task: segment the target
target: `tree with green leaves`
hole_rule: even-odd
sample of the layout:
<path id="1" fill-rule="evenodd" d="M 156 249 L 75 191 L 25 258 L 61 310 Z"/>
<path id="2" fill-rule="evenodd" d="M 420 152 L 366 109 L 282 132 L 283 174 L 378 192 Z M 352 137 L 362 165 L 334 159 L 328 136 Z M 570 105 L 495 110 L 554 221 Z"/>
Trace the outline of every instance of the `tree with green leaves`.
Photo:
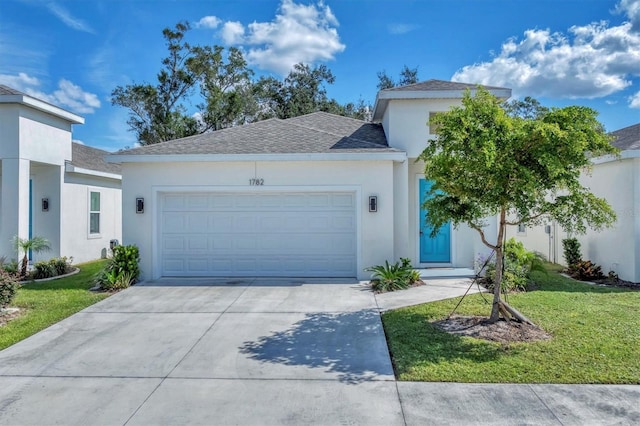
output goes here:
<path id="1" fill-rule="evenodd" d="M 598 229 L 612 225 L 616 219 L 615 213 L 605 200 L 595 196 L 579 183 L 580 173 L 591 166 L 591 157 L 617 153 L 597 118 L 597 112 L 589 108 L 576 106 L 549 109 L 539 114 L 508 114 L 503 102 L 479 86 L 474 96 L 468 91 L 464 95 L 462 106 L 434 116 L 428 124 L 438 128 L 437 137 L 430 141 L 420 157 L 425 165 L 425 178 L 434 181 L 424 205 L 427 212 L 426 220 L 433 229 L 432 236 L 449 221 L 455 226 L 465 224 L 477 231 L 483 243 L 496 253 L 496 276 L 490 321 L 495 322 L 502 316 L 528 321 L 524 316 L 504 302 L 501 296 L 503 253 L 507 225 L 539 225 L 545 217 L 555 220 L 566 230 L 573 233 L 584 233 L 587 227 Z M 497 217 L 497 239 L 485 234 L 485 227 L 490 217 Z"/>
<path id="2" fill-rule="evenodd" d="M 259 115 L 260 119 L 276 117 L 282 119 L 294 117 L 320 111 L 324 111 L 343 115 L 344 107 L 335 100 L 327 97 L 326 85 L 334 83 L 335 77 L 329 68 L 324 65 L 312 67 L 306 64 L 298 63 L 282 81 L 272 77 L 263 77 L 258 80 L 255 87 L 255 93 L 261 109 Z"/>
<path id="3" fill-rule="evenodd" d="M 32 238 L 25 238 L 25 239 L 15 236 L 12 241 L 15 249 L 19 257 L 22 252 L 23 256 L 20 265 L 20 277 L 22 278 L 26 277 L 27 273 L 28 261 L 29 263 L 28 255 L 30 251 L 37 253 L 50 250 L 49 241 L 42 237 L 36 236 Z"/>
<path id="4" fill-rule="evenodd" d="M 410 68 L 405 64 L 400 72 L 400 76 L 397 82 L 384 71 L 384 70 L 377 73 L 378 81 L 379 79 L 377 86 L 378 90 L 382 90 L 400 86 L 404 86 L 412 84 L 418 83 L 418 67 Z"/>
<path id="5" fill-rule="evenodd" d="M 223 46 L 191 46 L 184 38 L 190 27 L 189 22 L 179 22 L 174 29 L 164 28 L 163 33 L 168 51 L 168 56 L 162 60 L 163 67 L 157 75 L 157 84 L 134 84 L 116 87 L 112 93 L 112 104 L 124 107 L 129 110 L 129 118 L 127 122 L 141 145 L 147 145 L 219 129 L 250 121 L 256 110 L 251 89 L 252 83 L 251 79 L 252 73 L 239 50 L 231 47 L 225 59 Z M 185 105 L 195 94 L 197 88 L 202 101 L 197 105 L 198 111 L 190 114 Z"/>

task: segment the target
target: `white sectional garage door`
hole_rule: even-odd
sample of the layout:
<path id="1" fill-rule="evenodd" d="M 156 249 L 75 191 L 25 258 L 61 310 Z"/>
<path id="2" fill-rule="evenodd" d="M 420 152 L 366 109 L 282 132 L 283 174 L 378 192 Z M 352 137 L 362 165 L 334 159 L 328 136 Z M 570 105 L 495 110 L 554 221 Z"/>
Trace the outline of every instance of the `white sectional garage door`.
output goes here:
<path id="1" fill-rule="evenodd" d="M 356 213 L 355 194 L 351 192 L 312 193 L 165 193 L 160 196 L 160 260 L 162 276 L 279 276 L 302 277 L 356 277 Z"/>

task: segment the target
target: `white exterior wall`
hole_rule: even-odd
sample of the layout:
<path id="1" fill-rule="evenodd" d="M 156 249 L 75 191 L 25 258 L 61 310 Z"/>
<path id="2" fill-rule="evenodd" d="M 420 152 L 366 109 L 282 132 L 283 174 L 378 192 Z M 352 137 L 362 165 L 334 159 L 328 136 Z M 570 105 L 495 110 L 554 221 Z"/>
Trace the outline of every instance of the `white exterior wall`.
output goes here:
<path id="1" fill-rule="evenodd" d="M 60 226 L 62 214 L 60 200 L 60 189 L 62 178 L 63 168 L 59 166 L 47 165 L 32 165 L 31 169 L 32 189 L 32 221 L 33 225 L 32 236 L 38 236 L 46 238 L 50 244 L 51 250 L 39 253 L 33 253 L 33 261 L 35 262 L 61 256 L 60 247 Z M 46 212 L 42 210 L 42 199 L 46 197 L 49 201 L 49 208 Z"/>
<path id="2" fill-rule="evenodd" d="M 392 161 L 300 161 L 282 162 L 267 162 L 181 163 L 124 163 L 122 201 L 123 207 L 123 244 L 134 244 L 140 247 L 142 279 L 154 279 L 159 277 L 158 251 L 156 238 L 158 231 L 158 203 L 162 192 L 176 192 L 196 189 L 203 192 L 230 191 L 234 192 L 287 191 L 354 191 L 358 202 L 358 244 L 357 251 L 358 265 L 357 270 L 359 279 L 368 279 L 370 275 L 364 268 L 395 259 L 394 242 L 394 165 Z M 368 212 L 368 198 L 371 194 L 378 196 L 378 213 Z M 145 210 L 143 214 L 135 214 L 135 200 L 138 196 L 145 199 Z M 264 186 L 248 186 L 251 178 L 264 179 Z"/>
<path id="3" fill-rule="evenodd" d="M 48 164 L 63 165 L 65 160 L 71 160 L 72 156 L 71 139 L 71 124 L 67 121 L 31 108 L 21 107 L 20 110 L 19 130 L 20 142 L 20 157 L 34 161 Z"/>
<path id="4" fill-rule="evenodd" d="M 405 151 L 409 158 L 415 158 L 419 156 L 426 146 L 428 140 L 435 137 L 429 130 L 428 122 L 430 113 L 449 111 L 452 106 L 460 106 L 462 101 L 458 99 L 393 99 L 388 102 L 382 124 L 390 146 Z"/>
<path id="5" fill-rule="evenodd" d="M 518 226 L 507 226 L 507 239 L 514 238 L 522 243 L 527 250 L 537 252 L 543 255 L 549 262 L 565 265 L 565 261 L 563 253 L 562 240 L 567 238 L 567 233 L 556 223 L 550 220 L 541 225 L 525 227 L 524 232 L 518 232 Z M 545 225 L 550 225 L 550 232 L 548 235 L 545 231 Z"/>
<path id="6" fill-rule="evenodd" d="M 73 256 L 75 264 L 105 257 L 109 254 L 109 244 L 111 239 L 122 241 L 122 205 L 120 181 L 66 172 L 62 186 L 60 201 L 63 207 L 63 212 L 60 224 L 61 235 L 60 248 L 60 256 Z M 100 193 L 100 234 L 95 235 L 89 234 L 89 195 L 91 191 Z"/>
<path id="7" fill-rule="evenodd" d="M 583 254 L 583 258 L 591 260 L 600 265 L 605 274 L 611 270 L 617 272 L 621 279 L 640 283 L 640 253 L 638 245 L 640 240 L 640 210 L 638 189 L 640 185 L 640 159 L 636 158 L 618 160 L 600 164 L 596 164 L 593 168 L 591 176 L 585 175 L 581 176 L 581 183 L 592 191 L 596 196 L 605 198 L 617 214 L 617 221 L 613 228 L 609 228 L 599 232 L 589 230 L 586 235 L 578 236 Z"/>
<path id="8" fill-rule="evenodd" d="M 581 184 L 588 188 L 598 197 L 605 198 L 616 212 L 617 220 L 613 227 L 598 232 L 588 229 L 585 235 L 576 235 L 581 245 L 581 250 L 583 259 L 592 261 L 602 267 L 602 271 L 606 274 L 610 271 L 616 272 L 621 279 L 633 282 L 640 282 L 640 158 L 628 158 L 595 164 L 590 174 L 583 173 L 580 179 Z M 517 227 L 510 227 L 508 237 L 513 236 L 524 244 L 527 249 L 537 251 L 559 264 L 566 265 L 563 253 L 562 240 L 568 237 L 567 233 L 553 222 L 549 222 L 551 226 L 551 235 L 545 233 L 544 225 L 526 228 L 525 233 L 517 233 Z"/>

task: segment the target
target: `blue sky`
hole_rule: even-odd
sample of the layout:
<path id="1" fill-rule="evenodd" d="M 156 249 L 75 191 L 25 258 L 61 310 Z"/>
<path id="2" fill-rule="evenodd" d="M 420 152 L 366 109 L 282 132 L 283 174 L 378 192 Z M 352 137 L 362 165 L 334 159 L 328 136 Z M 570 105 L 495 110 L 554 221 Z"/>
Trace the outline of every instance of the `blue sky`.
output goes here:
<path id="1" fill-rule="evenodd" d="M 284 76 L 294 63 L 326 64 L 336 76 L 336 83 L 328 87 L 328 94 L 342 102 L 375 99 L 378 71 L 385 70 L 395 78 L 404 65 L 418 67 L 420 80 L 441 79 L 510 87 L 516 97 L 533 96 L 548 106 L 584 105 L 597 109 L 608 132 L 640 122 L 640 0 L 325 0 L 321 2 L 304 0 L 172 0 L 0 0 L 0 82 L 85 116 L 86 124 L 74 127 L 74 140 L 110 151 L 134 145 L 135 140 L 126 123 L 127 111 L 110 105 L 109 95 L 115 86 L 154 81 L 166 51 L 161 31 L 185 19 L 193 26 L 186 39 L 193 44 L 215 44 L 241 47 L 258 75 Z"/>

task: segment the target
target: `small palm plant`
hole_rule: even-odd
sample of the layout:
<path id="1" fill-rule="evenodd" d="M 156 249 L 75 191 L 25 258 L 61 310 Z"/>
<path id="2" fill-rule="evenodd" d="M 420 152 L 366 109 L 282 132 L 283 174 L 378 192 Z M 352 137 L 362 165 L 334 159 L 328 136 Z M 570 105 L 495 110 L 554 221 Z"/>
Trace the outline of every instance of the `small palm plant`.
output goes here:
<path id="1" fill-rule="evenodd" d="M 42 237 L 37 236 L 25 239 L 15 236 L 13 239 L 13 245 L 18 254 L 24 253 L 21 263 L 20 276 L 21 278 L 25 278 L 27 274 L 28 256 L 29 251 L 37 253 L 50 250 L 49 241 Z"/>
<path id="2" fill-rule="evenodd" d="M 391 264 L 387 261 L 385 261 L 385 265 L 379 265 L 366 268 L 365 271 L 372 272 L 372 278 L 371 283 L 374 291 L 383 292 L 399 290 L 407 288 L 414 282 L 414 274 L 412 268 L 404 262 L 398 262 Z"/>

